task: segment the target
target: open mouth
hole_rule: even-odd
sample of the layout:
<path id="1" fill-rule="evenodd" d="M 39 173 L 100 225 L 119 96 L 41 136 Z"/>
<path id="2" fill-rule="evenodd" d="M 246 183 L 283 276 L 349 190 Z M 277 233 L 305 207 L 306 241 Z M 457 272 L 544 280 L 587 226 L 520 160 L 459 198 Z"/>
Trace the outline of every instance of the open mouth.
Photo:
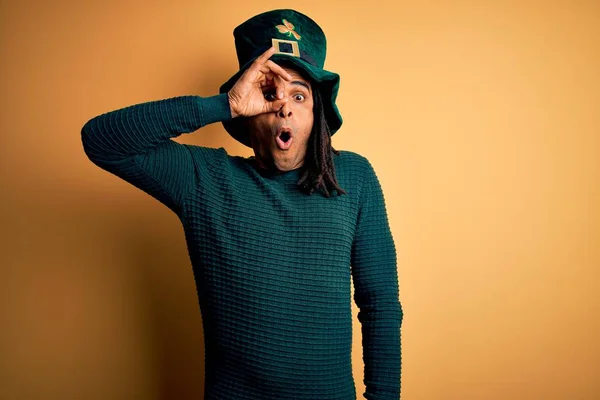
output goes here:
<path id="1" fill-rule="evenodd" d="M 276 138 L 276 142 L 279 149 L 284 150 L 288 150 L 291 146 L 293 141 L 293 137 L 291 135 L 291 131 L 290 131 L 285 128 L 284 128 L 277 134 Z"/>

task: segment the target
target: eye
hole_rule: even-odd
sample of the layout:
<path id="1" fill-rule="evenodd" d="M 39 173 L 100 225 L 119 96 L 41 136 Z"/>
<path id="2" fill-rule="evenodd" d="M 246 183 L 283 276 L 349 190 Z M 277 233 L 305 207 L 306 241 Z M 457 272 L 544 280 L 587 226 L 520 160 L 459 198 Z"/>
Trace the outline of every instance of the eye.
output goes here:
<path id="1" fill-rule="evenodd" d="M 299 94 L 294 95 L 294 98 L 298 101 L 303 101 L 305 100 L 305 96 L 304 95 L 299 93 Z"/>
<path id="2" fill-rule="evenodd" d="M 276 100 L 276 96 L 274 92 L 268 92 L 264 93 L 264 98 L 268 101 L 272 101 Z"/>

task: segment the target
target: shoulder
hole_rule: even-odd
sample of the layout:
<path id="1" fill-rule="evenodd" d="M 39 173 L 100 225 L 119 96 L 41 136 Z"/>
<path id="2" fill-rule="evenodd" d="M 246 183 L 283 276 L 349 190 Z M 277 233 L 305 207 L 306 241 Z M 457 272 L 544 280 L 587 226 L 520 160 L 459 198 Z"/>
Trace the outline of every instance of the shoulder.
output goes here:
<path id="1" fill-rule="evenodd" d="M 378 182 L 377 176 L 369 159 L 364 155 L 353 151 L 345 150 L 339 150 L 339 154 L 334 156 L 334 160 L 336 175 L 343 189 L 360 197 L 363 192 Z"/>
<path id="2" fill-rule="evenodd" d="M 336 169 L 360 178 L 360 180 L 368 179 L 376 174 L 373 167 L 369 159 L 365 156 L 356 152 L 347 150 L 339 150 L 339 155 L 335 159 Z"/>
<path id="3" fill-rule="evenodd" d="M 352 151 L 344 150 L 345 151 L 340 150 L 340 154 L 336 163 L 336 173 L 338 170 L 338 166 L 340 166 L 342 171 L 343 176 L 350 179 L 354 186 L 356 191 L 360 197 L 364 196 L 364 193 L 382 193 L 382 188 L 381 183 L 377 173 L 371 162 L 366 156 Z"/>
<path id="4" fill-rule="evenodd" d="M 364 168 L 371 165 L 370 161 L 363 155 L 353 151 L 347 150 L 339 150 L 339 154 L 336 158 L 341 167 L 349 167 L 351 166 L 357 168 Z"/>

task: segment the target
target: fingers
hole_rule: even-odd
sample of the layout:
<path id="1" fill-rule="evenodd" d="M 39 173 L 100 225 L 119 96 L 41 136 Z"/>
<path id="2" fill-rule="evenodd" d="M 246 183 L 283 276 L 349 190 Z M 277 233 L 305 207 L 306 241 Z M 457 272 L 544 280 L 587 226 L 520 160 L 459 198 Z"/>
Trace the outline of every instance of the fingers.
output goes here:
<path id="1" fill-rule="evenodd" d="M 281 76 L 275 75 L 274 78 L 274 84 L 276 92 L 276 98 L 279 99 L 283 99 L 283 87 L 284 87 Z"/>
<path id="2" fill-rule="evenodd" d="M 254 61 L 250 67 L 249 70 L 253 70 L 257 72 L 259 71 L 263 73 L 263 74 L 267 72 L 266 71 L 263 66 L 268 61 L 269 57 L 273 55 L 275 51 L 275 49 L 272 45 L 270 48 L 254 60 Z"/>
<path id="3" fill-rule="evenodd" d="M 283 78 L 288 81 L 291 81 L 292 79 L 291 75 L 288 73 L 280 66 L 271 60 L 267 60 L 266 62 L 261 69 L 262 72 L 264 68 L 268 68 L 270 72 L 271 71 L 277 74 Z"/>
<path id="4" fill-rule="evenodd" d="M 254 83 L 258 85 L 261 89 L 270 88 L 274 88 L 275 99 L 265 103 L 265 112 L 271 112 L 280 110 L 288 99 L 284 97 L 285 81 L 291 82 L 293 78 L 284 68 L 269 59 L 275 52 L 275 48 L 272 46 L 258 57 L 255 60 L 250 68 L 253 71 L 251 76 Z"/>
<path id="5" fill-rule="evenodd" d="M 264 74 L 264 81 L 260 83 L 262 87 L 274 87 L 276 90 L 276 97 L 281 100 L 283 97 L 284 80 L 290 82 L 293 78 L 283 68 L 273 62 L 269 60 L 262 68 L 261 70 Z"/>
<path id="6" fill-rule="evenodd" d="M 277 111 L 289 100 L 284 95 L 285 86 L 284 81 L 280 76 L 275 74 L 273 75 L 271 80 L 267 80 L 261 83 L 261 89 L 264 93 L 268 93 L 275 96 L 275 98 L 266 100 L 264 101 L 267 105 L 267 111 Z"/>
<path id="7" fill-rule="evenodd" d="M 274 112 L 278 111 L 286 104 L 288 100 L 287 98 L 282 98 L 284 99 L 279 99 L 268 103 L 268 107 L 271 109 L 266 111 Z"/>
<path id="8" fill-rule="evenodd" d="M 268 49 L 255 60 L 255 64 L 256 63 L 259 65 L 261 65 L 265 63 L 275 52 L 275 48 L 276 47 L 272 46 Z"/>
<path id="9" fill-rule="evenodd" d="M 285 83 L 284 82 L 285 78 L 278 74 L 272 72 L 268 72 L 264 74 L 264 79 L 258 82 L 261 89 L 268 88 L 272 88 L 276 91 L 276 96 L 278 99 L 282 99 L 284 94 Z"/>
<path id="10" fill-rule="evenodd" d="M 280 66 L 268 59 L 275 53 L 275 49 L 272 45 L 270 48 L 258 57 L 255 60 L 252 67 L 257 69 L 264 74 L 269 80 L 273 78 L 268 75 L 274 73 L 278 74 L 288 81 L 292 81 L 292 77 Z"/>

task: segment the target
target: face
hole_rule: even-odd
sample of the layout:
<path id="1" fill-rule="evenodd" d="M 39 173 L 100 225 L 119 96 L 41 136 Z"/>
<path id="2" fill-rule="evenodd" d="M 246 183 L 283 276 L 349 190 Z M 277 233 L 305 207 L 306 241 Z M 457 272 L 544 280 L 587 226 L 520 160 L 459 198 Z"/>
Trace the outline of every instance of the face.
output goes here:
<path id="1" fill-rule="evenodd" d="M 291 82 L 281 80 L 283 87 L 284 97 L 289 98 L 279 111 L 259 114 L 246 119 L 247 127 L 250 131 L 251 142 L 256 161 L 264 168 L 276 168 L 281 171 L 288 171 L 298 168 L 303 165 L 307 149 L 308 142 L 313 125 L 313 102 L 312 89 L 310 83 L 292 68 L 281 66 L 293 77 Z M 274 88 L 264 88 L 262 93 L 267 101 L 275 101 L 276 94 Z"/>

